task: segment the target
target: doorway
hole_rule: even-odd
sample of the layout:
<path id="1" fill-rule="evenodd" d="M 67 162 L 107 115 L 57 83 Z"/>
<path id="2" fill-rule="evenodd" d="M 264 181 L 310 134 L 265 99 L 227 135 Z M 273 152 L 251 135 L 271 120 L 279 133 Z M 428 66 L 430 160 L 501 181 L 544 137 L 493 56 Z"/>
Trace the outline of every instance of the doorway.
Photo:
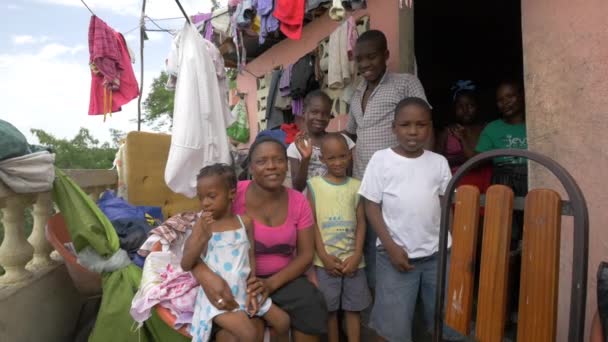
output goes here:
<path id="1" fill-rule="evenodd" d="M 434 106 L 434 119 L 439 126 L 450 122 L 452 107 L 452 94 L 451 87 L 459 80 L 471 80 L 475 82 L 481 101 L 481 114 L 486 122 L 498 118 L 495 102 L 495 90 L 498 83 L 505 79 L 523 80 L 523 61 L 521 19 L 521 7 L 519 1 L 492 1 L 471 0 L 467 1 L 419 1 L 415 3 L 415 33 L 414 37 L 418 76 L 423 84 L 429 101 Z"/>

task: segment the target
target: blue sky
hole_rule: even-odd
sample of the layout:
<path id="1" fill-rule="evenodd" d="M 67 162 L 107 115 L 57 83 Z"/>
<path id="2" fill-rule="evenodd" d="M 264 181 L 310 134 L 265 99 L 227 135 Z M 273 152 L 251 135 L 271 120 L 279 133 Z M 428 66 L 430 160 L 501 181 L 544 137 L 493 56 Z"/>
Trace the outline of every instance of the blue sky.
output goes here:
<path id="1" fill-rule="evenodd" d="M 88 116 L 90 81 L 88 45 L 87 37 L 90 14 L 79 0 L 0 0 L 0 118 L 10 122 L 23 132 L 33 144 L 37 141 L 30 133 L 30 128 L 41 128 L 59 137 L 72 138 L 81 127 L 87 127 L 100 141 L 110 141 L 109 127 L 128 132 L 137 129 L 136 122 L 132 122 L 137 116 L 137 98 L 123 108 L 122 112 L 115 113 L 104 122 L 102 116 Z M 138 80 L 140 71 L 139 44 L 139 14 L 142 0 L 84 0 L 95 14 L 116 30 L 124 34 L 130 48 L 136 52 L 136 62 L 133 66 Z M 145 43 L 144 99 L 151 81 L 162 70 L 172 37 L 166 32 L 148 32 L 149 39 Z M 146 14 L 153 18 L 163 18 L 180 17 L 181 13 L 173 0 L 148 0 Z M 188 14 L 208 12 L 211 6 L 209 0 L 181 0 Z M 184 23 L 183 19 L 157 21 L 162 26 L 169 29 L 180 29 Z M 151 24 L 147 24 L 147 28 L 156 28 Z"/>

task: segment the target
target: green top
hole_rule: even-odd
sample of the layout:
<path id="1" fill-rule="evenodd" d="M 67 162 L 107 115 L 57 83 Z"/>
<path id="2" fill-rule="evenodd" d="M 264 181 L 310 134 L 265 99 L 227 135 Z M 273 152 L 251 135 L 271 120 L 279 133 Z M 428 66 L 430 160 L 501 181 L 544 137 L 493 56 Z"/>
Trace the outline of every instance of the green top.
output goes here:
<path id="1" fill-rule="evenodd" d="M 476 149 L 477 152 L 485 152 L 498 149 L 528 149 L 527 140 L 526 127 L 525 123 L 517 124 L 510 124 L 501 119 L 499 119 L 488 124 L 481 133 Z M 494 165 L 511 164 L 521 164 L 526 162 L 526 158 L 514 157 L 498 157 L 493 159 Z"/>

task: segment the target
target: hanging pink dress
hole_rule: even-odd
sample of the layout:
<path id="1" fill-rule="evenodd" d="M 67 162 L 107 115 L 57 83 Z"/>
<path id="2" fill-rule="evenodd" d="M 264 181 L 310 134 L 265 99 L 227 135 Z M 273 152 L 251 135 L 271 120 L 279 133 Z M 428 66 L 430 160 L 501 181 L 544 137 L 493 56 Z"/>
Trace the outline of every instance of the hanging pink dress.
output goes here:
<path id="1" fill-rule="evenodd" d="M 122 106 L 139 96 L 139 88 L 131 65 L 131 61 L 124 37 L 96 16 L 91 16 L 88 39 L 89 43 L 91 78 L 92 76 L 89 111 L 89 115 L 105 115 L 120 111 Z"/>

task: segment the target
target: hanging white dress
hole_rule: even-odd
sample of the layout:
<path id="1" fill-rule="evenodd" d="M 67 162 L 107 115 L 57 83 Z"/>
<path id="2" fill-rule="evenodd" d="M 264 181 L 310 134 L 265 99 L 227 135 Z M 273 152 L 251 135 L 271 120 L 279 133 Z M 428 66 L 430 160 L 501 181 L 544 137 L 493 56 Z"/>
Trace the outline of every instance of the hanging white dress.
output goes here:
<path id="1" fill-rule="evenodd" d="M 170 189 L 191 198 L 196 196 L 196 176 L 202 167 L 216 163 L 231 163 L 229 141 L 226 133 L 227 123 L 225 98 L 222 93 L 219 85 L 213 60 L 209 53 L 203 38 L 193 25 L 186 23 L 180 35 L 177 52 L 177 80 L 175 94 L 171 145 L 165 170 L 165 181 Z"/>

